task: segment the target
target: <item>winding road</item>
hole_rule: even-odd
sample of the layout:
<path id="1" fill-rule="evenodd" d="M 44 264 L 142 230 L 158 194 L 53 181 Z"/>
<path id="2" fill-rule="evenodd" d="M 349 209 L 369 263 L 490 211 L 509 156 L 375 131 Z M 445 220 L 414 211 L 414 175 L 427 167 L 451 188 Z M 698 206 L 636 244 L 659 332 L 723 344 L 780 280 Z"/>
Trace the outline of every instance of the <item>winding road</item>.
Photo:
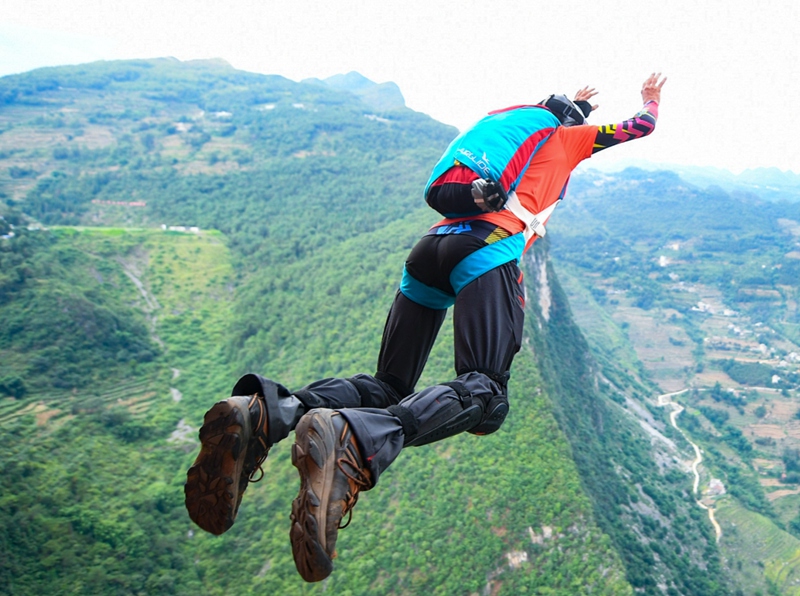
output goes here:
<path id="1" fill-rule="evenodd" d="M 694 476 L 693 491 L 697 505 L 703 509 L 708 511 L 709 518 L 715 530 L 716 536 L 716 540 L 718 543 L 722 535 L 722 530 L 714 515 L 714 508 L 706 506 L 701 500 L 697 499 L 699 488 L 700 476 L 698 471 L 698 467 L 703 460 L 700 448 L 690 440 L 684 431 L 678 426 L 676 421 L 677 417 L 685 408 L 677 402 L 671 401 L 672 397 L 685 393 L 689 389 L 684 389 L 675 392 L 659 395 L 657 403 L 659 407 L 672 406 L 672 411 L 670 414 L 670 420 L 673 427 L 679 431 L 692 446 L 695 452 L 696 457 L 692 464 L 692 469 Z"/>

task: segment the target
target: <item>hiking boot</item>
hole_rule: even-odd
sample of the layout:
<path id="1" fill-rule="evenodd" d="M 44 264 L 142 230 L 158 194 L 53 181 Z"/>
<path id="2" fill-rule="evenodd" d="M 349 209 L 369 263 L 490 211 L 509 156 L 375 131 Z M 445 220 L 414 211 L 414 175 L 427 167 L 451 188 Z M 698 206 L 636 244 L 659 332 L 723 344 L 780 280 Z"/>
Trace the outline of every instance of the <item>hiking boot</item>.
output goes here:
<path id="1" fill-rule="evenodd" d="M 349 524 L 350 518 L 342 525 L 343 516 L 352 513 L 360 491 L 371 487 L 369 472 L 363 467 L 363 461 L 348 422 L 339 412 L 326 409 L 315 409 L 303 416 L 297 426 L 295 443 L 292 448 L 292 462 L 300 474 L 301 486 L 299 494 L 292 504 L 292 525 L 290 534 L 294 559 L 298 571 L 306 582 L 320 581 L 329 576 L 333 568 L 332 559 L 336 557 L 335 547 L 338 531 Z"/>
<path id="2" fill-rule="evenodd" d="M 248 397 L 234 397 L 218 402 L 205 414 L 204 423 L 199 432 L 201 451 L 187 473 L 187 479 L 184 489 L 186 507 L 192 520 L 204 530 L 216 535 L 222 534 L 233 525 L 244 492 L 249 482 L 256 482 L 263 478 L 261 467 L 269 452 L 267 407 L 264 397 L 256 394 Z M 261 477 L 254 479 L 255 471 L 261 471 Z"/>

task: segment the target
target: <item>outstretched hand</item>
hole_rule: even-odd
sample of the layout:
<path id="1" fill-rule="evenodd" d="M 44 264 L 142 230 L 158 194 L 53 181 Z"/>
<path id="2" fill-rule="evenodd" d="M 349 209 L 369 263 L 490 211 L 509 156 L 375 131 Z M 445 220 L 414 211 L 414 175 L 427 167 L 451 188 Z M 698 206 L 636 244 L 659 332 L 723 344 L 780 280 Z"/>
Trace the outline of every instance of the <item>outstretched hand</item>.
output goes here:
<path id="1" fill-rule="evenodd" d="M 664 77 L 659 83 L 659 78 L 661 77 L 661 73 L 652 73 L 645 81 L 642 86 L 641 95 L 642 95 L 643 103 L 647 103 L 649 101 L 655 101 L 656 103 L 660 103 L 661 89 L 668 78 Z"/>
<path id="2" fill-rule="evenodd" d="M 578 91 L 577 91 L 573 101 L 587 101 L 599 93 L 593 88 L 589 88 L 588 85 Z M 596 110 L 600 106 L 597 104 L 591 106 L 592 111 Z"/>

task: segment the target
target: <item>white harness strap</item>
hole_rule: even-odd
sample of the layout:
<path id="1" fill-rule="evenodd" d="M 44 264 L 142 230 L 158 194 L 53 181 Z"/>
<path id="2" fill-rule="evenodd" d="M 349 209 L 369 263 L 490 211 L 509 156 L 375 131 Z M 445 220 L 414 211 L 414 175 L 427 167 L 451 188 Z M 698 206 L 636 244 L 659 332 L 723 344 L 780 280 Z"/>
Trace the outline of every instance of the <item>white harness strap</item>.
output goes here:
<path id="1" fill-rule="evenodd" d="M 544 224 L 549 218 L 556 207 L 561 201 L 560 199 L 556 201 L 538 214 L 534 214 L 523 207 L 518 197 L 514 191 L 508 193 L 508 199 L 505 207 L 525 224 L 524 235 L 526 244 L 534 234 L 544 238 L 546 232 Z"/>

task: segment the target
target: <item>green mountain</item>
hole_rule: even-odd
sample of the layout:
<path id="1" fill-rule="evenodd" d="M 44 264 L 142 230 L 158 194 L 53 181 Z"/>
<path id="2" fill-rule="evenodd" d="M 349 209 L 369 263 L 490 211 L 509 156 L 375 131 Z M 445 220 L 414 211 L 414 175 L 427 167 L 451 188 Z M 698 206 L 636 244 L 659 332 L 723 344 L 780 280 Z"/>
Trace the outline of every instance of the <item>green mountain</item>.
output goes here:
<path id="1" fill-rule="evenodd" d="M 394 82 L 387 82 L 380 84 L 376 84 L 357 72 L 331 76 L 322 81 L 318 79 L 305 79 L 303 83 L 318 82 L 333 88 L 351 92 L 359 97 L 361 101 L 377 110 L 384 111 L 405 107 L 405 101 L 399 88 Z"/>
<path id="2" fill-rule="evenodd" d="M 800 295 L 800 207 L 789 192 L 781 201 L 764 201 L 748 193 L 729 194 L 720 190 L 695 187 L 673 173 L 632 170 L 612 175 L 590 172 L 578 179 L 553 226 L 555 260 L 577 320 L 585 331 L 595 357 L 605 363 L 627 361 L 667 392 L 678 392 L 670 398 L 686 409 L 676 420 L 703 452 L 703 464 L 699 467 L 698 492 L 706 506 L 714 509 L 720 532 L 719 547 L 734 583 L 746 593 L 797 593 L 800 516 L 797 417 L 800 388 L 800 316 L 797 306 Z"/>
<path id="3" fill-rule="evenodd" d="M 500 432 L 487 437 L 463 436 L 404 452 L 374 490 L 361 496 L 351 526 L 341 532 L 335 572 L 321 585 L 305 585 L 294 569 L 288 537 L 290 504 L 298 488 L 286 441 L 272 449 L 263 481 L 248 488 L 235 527 L 219 538 L 194 528 L 182 505 L 182 484 L 197 447 L 196 434 L 204 413 L 246 371 L 260 372 L 294 389 L 320 377 L 372 371 L 384 322 L 409 247 L 438 217 L 424 205 L 420 193 L 431 166 L 457 131 L 395 103 L 379 110 L 352 74 L 332 85 L 238 72 L 220 61 L 183 63 L 166 59 L 43 69 L 0 79 L 0 190 L 3 194 L 0 249 L 0 391 L 0 424 L 7 447 L 0 456 L 0 582 L 10 594 L 68 593 L 351 594 L 734 594 L 741 585 L 728 571 L 738 560 L 718 550 L 713 527 L 692 493 L 692 445 L 670 422 L 667 410 L 654 405 L 660 390 L 630 351 L 626 360 L 594 352 L 577 325 L 544 241 L 525 260 L 529 307 L 525 345 L 515 361 L 511 385 L 512 412 Z M 421 383 L 452 378 L 452 328 L 446 324 Z M 768 516 L 742 497 L 731 505 Z"/>
<path id="4" fill-rule="evenodd" d="M 795 202 L 800 200 L 800 175 L 791 171 L 783 171 L 776 167 L 747 169 L 736 175 L 725 169 L 712 167 L 666 165 L 644 161 L 622 160 L 622 166 L 654 171 L 667 170 L 676 173 L 685 181 L 702 189 L 717 188 L 732 194 L 745 194 L 769 201 Z"/>

